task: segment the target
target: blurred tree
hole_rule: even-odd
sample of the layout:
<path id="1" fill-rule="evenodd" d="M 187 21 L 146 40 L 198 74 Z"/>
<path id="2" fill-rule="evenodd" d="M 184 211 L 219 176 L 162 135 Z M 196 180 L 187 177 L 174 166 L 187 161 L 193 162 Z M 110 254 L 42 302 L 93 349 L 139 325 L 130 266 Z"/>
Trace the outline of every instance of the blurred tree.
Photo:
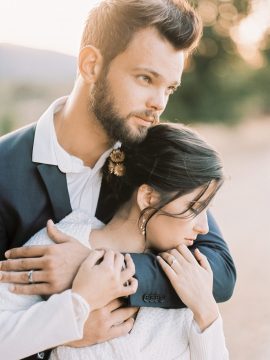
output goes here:
<path id="1" fill-rule="evenodd" d="M 172 98 L 164 115 L 164 118 L 174 121 L 192 122 L 193 121 L 220 121 L 233 122 L 245 115 L 248 110 L 246 106 L 247 100 L 249 96 L 254 96 L 254 82 L 261 76 L 260 82 L 263 81 L 264 68 L 260 73 L 255 72 L 245 62 L 239 54 L 236 45 L 231 36 L 231 30 L 238 25 L 241 20 L 249 14 L 251 7 L 251 0 L 225 0 L 221 1 L 213 0 L 200 0 L 193 2 L 202 18 L 204 29 L 203 37 L 198 48 L 193 56 L 189 60 L 186 71 L 183 77 L 183 87 Z"/>
<path id="2" fill-rule="evenodd" d="M 14 119 L 13 115 L 9 113 L 6 113 L 0 117 L 0 136 L 5 134 L 13 130 L 14 126 Z"/>

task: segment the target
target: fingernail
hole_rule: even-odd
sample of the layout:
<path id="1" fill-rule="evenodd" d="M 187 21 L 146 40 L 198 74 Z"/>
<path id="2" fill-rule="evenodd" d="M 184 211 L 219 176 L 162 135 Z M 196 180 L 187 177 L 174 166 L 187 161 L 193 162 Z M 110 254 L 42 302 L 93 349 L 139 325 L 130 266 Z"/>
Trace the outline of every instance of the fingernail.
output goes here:
<path id="1" fill-rule="evenodd" d="M 156 259 L 160 261 L 161 259 L 161 257 L 160 256 L 155 257 L 158 258 Z"/>
<path id="2" fill-rule="evenodd" d="M 54 225 L 54 223 L 52 219 L 49 219 L 47 223 L 47 224 L 52 225 Z"/>
<path id="3" fill-rule="evenodd" d="M 10 251 L 9 250 L 5 252 L 5 257 L 8 258 L 9 258 L 10 254 Z"/>

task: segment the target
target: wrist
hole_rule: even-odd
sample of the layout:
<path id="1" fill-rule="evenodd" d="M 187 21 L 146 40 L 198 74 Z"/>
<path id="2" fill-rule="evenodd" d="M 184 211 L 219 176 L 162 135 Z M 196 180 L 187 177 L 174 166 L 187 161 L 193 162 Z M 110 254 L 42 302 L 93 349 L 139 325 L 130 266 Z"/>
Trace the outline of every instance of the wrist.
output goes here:
<path id="1" fill-rule="evenodd" d="M 214 297 L 210 302 L 203 304 L 203 303 L 197 308 L 193 311 L 194 319 L 202 332 L 207 328 L 217 319 L 219 315 L 219 311 L 218 306 L 214 299 Z"/>

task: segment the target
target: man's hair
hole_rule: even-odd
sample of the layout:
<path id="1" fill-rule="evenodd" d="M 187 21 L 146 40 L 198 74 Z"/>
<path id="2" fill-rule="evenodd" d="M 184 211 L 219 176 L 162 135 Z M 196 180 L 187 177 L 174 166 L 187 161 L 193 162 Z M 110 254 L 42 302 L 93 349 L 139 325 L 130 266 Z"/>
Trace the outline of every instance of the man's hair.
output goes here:
<path id="1" fill-rule="evenodd" d="M 188 53 L 195 48 L 201 36 L 202 31 L 202 27 L 200 19 L 193 8 L 184 0 L 103 0 L 100 4 L 93 8 L 89 15 L 85 25 L 81 43 L 81 48 L 90 45 L 94 46 L 100 50 L 106 66 L 119 54 L 125 51 L 133 36 L 139 30 L 149 27 L 153 27 L 157 29 L 161 36 L 168 40 L 172 44 L 176 50 L 183 50 Z"/>

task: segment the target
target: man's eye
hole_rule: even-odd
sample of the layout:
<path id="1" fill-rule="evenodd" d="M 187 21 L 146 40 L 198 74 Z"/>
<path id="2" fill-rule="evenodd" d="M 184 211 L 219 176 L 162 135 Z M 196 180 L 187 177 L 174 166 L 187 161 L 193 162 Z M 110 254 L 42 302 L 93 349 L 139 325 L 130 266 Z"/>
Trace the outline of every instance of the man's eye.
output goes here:
<path id="1" fill-rule="evenodd" d="M 139 78 L 141 79 L 146 83 L 150 84 L 151 82 L 151 78 L 149 76 L 145 75 L 140 75 Z"/>

